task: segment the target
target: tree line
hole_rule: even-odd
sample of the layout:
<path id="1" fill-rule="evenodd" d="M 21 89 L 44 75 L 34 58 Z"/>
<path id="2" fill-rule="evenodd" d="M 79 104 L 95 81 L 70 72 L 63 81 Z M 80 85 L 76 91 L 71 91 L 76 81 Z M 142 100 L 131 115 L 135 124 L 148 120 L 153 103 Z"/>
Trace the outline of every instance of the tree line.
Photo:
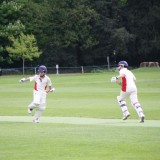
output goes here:
<path id="1" fill-rule="evenodd" d="M 22 59 L 26 66 L 35 66 L 38 64 L 44 64 L 48 66 L 54 66 L 58 64 L 61 66 L 74 66 L 97 65 L 103 65 L 107 64 L 107 57 L 109 57 L 112 64 L 114 64 L 118 61 L 123 59 L 128 61 L 130 65 L 138 66 L 143 61 L 160 61 L 160 0 L 78 0 L 1 0 L 0 5 L 0 67 L 18 67 L 22 66 Z"/>

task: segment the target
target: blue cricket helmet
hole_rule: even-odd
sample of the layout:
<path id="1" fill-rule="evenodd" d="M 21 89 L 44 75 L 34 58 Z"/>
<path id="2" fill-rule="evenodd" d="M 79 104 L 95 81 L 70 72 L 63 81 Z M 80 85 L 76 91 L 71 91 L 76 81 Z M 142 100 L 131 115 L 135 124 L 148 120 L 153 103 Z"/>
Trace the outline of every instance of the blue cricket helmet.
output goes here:
<path id="1" fill-rule="evenodd" d="M 128 63 L 125 61 L 120 61 L 118 64 L 118 66 L 123 65 L 124 67 L 128 67 Z"/>
<path id="2" fill-rule="evenodd" d="M 43 65 L 41 65 L 40 67 L 39 65 L 38 72 L 47 72 L 47 67 Z"/>

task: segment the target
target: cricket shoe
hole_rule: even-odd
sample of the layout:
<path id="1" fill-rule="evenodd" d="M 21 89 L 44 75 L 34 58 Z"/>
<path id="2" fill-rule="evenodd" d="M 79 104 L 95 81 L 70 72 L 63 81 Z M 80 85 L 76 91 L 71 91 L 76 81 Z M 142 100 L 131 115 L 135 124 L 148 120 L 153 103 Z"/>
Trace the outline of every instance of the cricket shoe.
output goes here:
<path id="1" fill-rule="evenodd" d="M 33 109 L 28 108 L 28 113 L 31 114 Z"/>
<path id="2" fill-rule="evenodd" d="M 144 117 L 143 115 L 140 119 L 140 123 L 144 123 Z"/>
<path id="3" fill-rule="evenodd" d="M 40 123 L 39 119 L 37 118 L 32 120 L 34 121 L 32 122 L 36 123 Z"/>
<path id="4" fill-rule="evenodd" d="M 123 120 L 127 120 L 130 115 L 131 114 L 129 114 L 125 116 L 124 115 Z"/>

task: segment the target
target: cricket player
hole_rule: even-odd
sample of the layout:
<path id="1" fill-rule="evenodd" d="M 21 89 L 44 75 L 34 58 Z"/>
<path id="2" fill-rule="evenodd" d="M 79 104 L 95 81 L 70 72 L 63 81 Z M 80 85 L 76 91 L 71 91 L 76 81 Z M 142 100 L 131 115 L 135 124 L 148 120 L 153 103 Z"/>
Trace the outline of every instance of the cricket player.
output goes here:
<path id="1" fill-rule="evenodd" d="M 138 100 L 137 95 L 137 88 L 135 84 L 136 78 L 132 72 L 127 69 L 128 65 L 129 64 L 125 61 L 120 61 L 118 64 L 119 75 L 111 78 L 111 82 L 113 83 L 115 82 L 121 85 L 121 89 L 120 96 L 117 96 L 117 100 L 121 108 L 123 115 L 124 115 L 123 120 L 126 120 L 130 115 L 130 114 L 127 107 L 126 101 L 125 101 L 128 96 L 130 97 L 131 103 L 134 108 L 138 114 L 138 115 L 140 119 L 140 123 L 143 123 L 144 121 L 144 117 L 145 117 L 142 107 L 141 109 L 141 105 Z M 121 79 L 121 81 L 118 80 Z"/>
<path id="2" fill-rule="evenodd" d="M 47 93 L 52 92 L 56 89 L 52 88 L 52 84 L 50 79 L 46 74 L 47 70 L 46 66 L 42 65 L 38 68 L 39 75 L 37 75 L 27 78 L 22 78 L 19 82 L 33 81 L 35 81 L 33 93 L 33 99 L 32 103 L 28 105 L 28 113 L 31 114 L 33 109 L 36 109 L 33 120 L 33 122 L 38 123 L 42 113 L 44 111 L 46 107 L 46 97 Z"/>

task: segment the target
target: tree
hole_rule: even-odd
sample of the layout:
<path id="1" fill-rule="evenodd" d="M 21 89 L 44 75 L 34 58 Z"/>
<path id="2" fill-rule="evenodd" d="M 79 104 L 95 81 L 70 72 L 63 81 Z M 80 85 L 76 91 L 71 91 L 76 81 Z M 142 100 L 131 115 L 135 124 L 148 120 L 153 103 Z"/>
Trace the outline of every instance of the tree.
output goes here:
<path id="1" fill-rule="evenodd" d="M 94 33 L 99 43 L 95 46 L 94 47 L 92 51 L 92 58 L 94 63 L 97 64 L 106 64 L 107 62 L 107 57 L 110 56 L 110 59 L 112 62 L 115 61 L 115 58 L 113 54 L 114 52 L 114 50 L 116 50 L 115 54 L 119 54 L 119 52 L 122 45 L 122 43 L 126 50 L 126 47 L 124 41 L 121 40 L 122 37 L 126 40 L 128 35 L 127 34 L 123 35 L 124 32 L 126 31 L 125 28 L 123 30 L 122 24 L 122 20 L 120 14 L 120 10 L 122 3 L 119 3 L 123 1 L 115 0 L 90 0 L 93 4 L 93 8 L 99 15 L 99 19 L 97 23 L 93 26 Z M 116 41 L 113 40 L 117 39 L 116 40 Z M 122 51 L 123 49 L 123 48 L 121 49 Z"/>
<path id="2" fill-rule="evenodd" d="M 35 58 L 38 58 L 41 54 L 41 53 L 38 48 L 37 46 L 37 42 L 34 36 L 35 35 L 24 35 L 22 32 L 16 39 L 14 36 L 10 36 L 9 38 L 12 43 L 12 46 L 7 46 L 6 49 L 9 53 L 9 57 L 10 55 L 11 59 L 22 59 L 23 63 L 23 76 L 24 74 L 24 66 L 25 60 L 29 60 L 32 61 L 34 57 Z"/>
<path id="3" fill-rule="evenodd" d="M 129 32 L 135 37 L 134 41 L 131 42 L 128 47 L 130 55 L 129 53 L 128 57 L 129 59 L 133 64 L 136 63 L 140 64 L 140 62 L 145 61 L 160 61 L 160 26 L 160 1 L 154 0 L 133 0 L 127 0 L 127 3 L 124 9 L 123 8 L 124 14 L 124 24 Z"/>
<path id="4" fill-rule="evenodd" d="M 60 0 L 62 1 L 56 0 L 51 1 L 45 1 L 41 3 L 37 3 L 33 2 L 27 4 L 22 13 L 23 14 L 22 21 L 25 25 L 27 30 L 35 35 L 38 39 L 38 43 L 41 47 L 45 53 L 41 57 L 43 61 L 47 61 L 48 57 L 52 58 L 55 57 L 52 62 L 52 65 L 58 63 L 62 65 L 72 64 L 73 65 L 79 65 L 83 64 L 84 60 L 84 51 L 88 48 L 92 48 L 97 42 L 92 33 L 92 24 L 96 23 L 98 16 L 97 14 L 91 7 L 88 3 L 88 0 Z M 57 50 L 62 51 L 57 54 Z"/>
<path id="5" fill-rule="evenodd" d="M 1 1 L 0 4 L 0 39 L 0 61 L 2 66 L 5 63 L 9 63 L 11 61 L 9 56 L 8 55 L 7 51 L 5 50 L 5 46 L 9 45 L 10 42 L 9 41 L 8 37 L 12 35 L 15 36 L 19 35 L 19 34 L 25 30 L 25 27 L 18 18 L 21 10 L 23 8 L 25 0 L 18 1 L 18 0 L 16 1 Z"/>
<path id="6" fill-rule="evenodd" d="M 45 62 L 46 65 L 52 66 L 58 63 L 61 66 L 98 65 L 106 64 L 106 58 L 110 55 L 110 59 L 113 63 L 116 54 L 117 60 L 124 59 L 130 62 L 128 64 L 138 64 L 143 60 L 160 61 L 160 28 L 159 30 L 160 22 L 160 1 L 154 0 L 77 0 L 13 0 L 9 1 L 0 2 L 0 61 L 11 61 L 12 56 L 9 55 L 5 49 L 10 43 L 8 37 L 12 36 L 16 38 L 22 32 L 29 35 L 32 34 L 36 37 L 38 46 L 43 52 L 42 56 L 31 64 L 33 64 Z M 18 66 L 16 62 L 14 66 Z M 5 63 L 1 63 L 2 66 Z"/>

